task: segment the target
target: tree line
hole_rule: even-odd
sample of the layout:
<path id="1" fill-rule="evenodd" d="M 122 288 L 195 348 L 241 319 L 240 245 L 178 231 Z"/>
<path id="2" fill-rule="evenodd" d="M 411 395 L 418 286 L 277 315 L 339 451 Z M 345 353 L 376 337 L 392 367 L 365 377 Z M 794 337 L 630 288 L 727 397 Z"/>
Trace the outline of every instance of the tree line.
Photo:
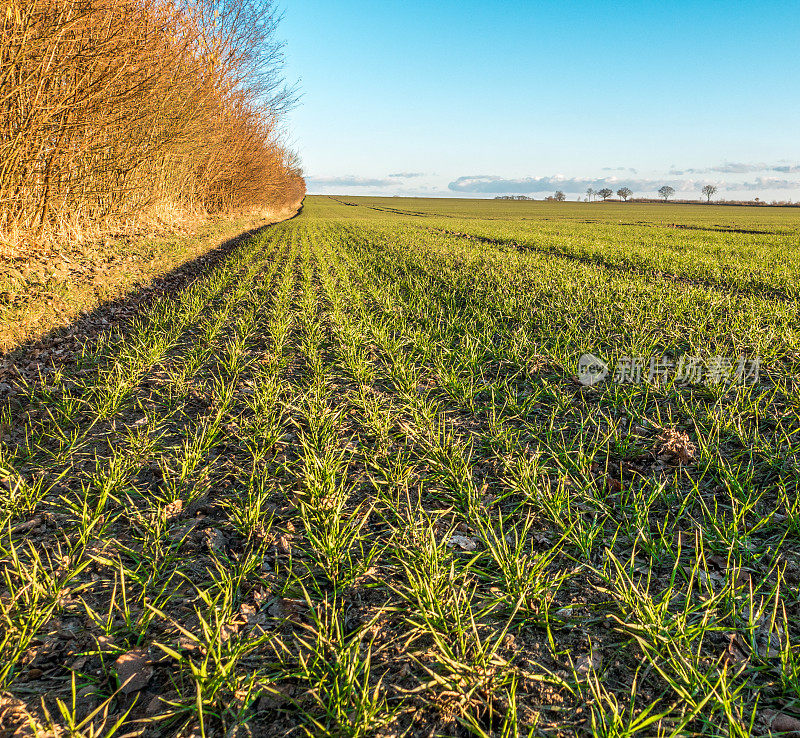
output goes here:
<path id="1" fill-rule="evenodd" d="M 611 189 L 606 187 L 596 191 L 590 187 L 586 190 L 587 200 L 592 200 L 595 196 L 599 196 L 604 202 L 615 193 Z M 674 188 L 668 185 L 664 185 L 658 191 L 659 196 L 666 202 L 674 196 L 675 192 Z M 701 192 L 706 198 L 709 203 L 711 198 L 719 190 L 716 186 L 708 184 L 701 187 Z M 617 196 L 625 202 L 633 196 L 633 191 L 629 188 L 624 186 L 616 191 Z M 559 191 L 555 193 L 554 200 L 565 199 L 564 193 Z"/>
<path id="2" fill-rule="evenodd" d="M 7 0 L 0 21 L 0 228 L 41 235 L 110 219 L 119 223 L 154 213 L 166 213 L 177 209 L 208 212 L 254 207 L 275 208 L 301 199 L 306 189 L 296 158 L 281 142 L 281 118 L 296 96 L 281 80 L 282 48 L 274 37 L 278 16 L 269 0 Z"/>
<path id="3" fill-rule="evenodd" d="M 596 197 L 600 197 L 604 202 L 614 194 L 612 189 L 606 187 L 598 190 L 589 187 L 586 191 L 586 201 L 592 201 Z M 674 188 L 668 185 L 664 185 L 658 191 L 659 196 L 666 202 L 674 196 L 675 192 Z M 616 191 L 617 196 L 623 201 L 627 202 L 634 194 L 630 188 L 623 186 Z M 701 187 L 701 192 L 706 198 L 709 203 L 711 198 L 718 190 L 716 186 L 708 184 Z M 534 198 L 523 195 L 505 195 L 498 196 L 494 199 L 513 200 L 530 200 Z M 562 202 L 566 200 L 566 195 L 563 191 L 559 190 L 545 199 Z"/>

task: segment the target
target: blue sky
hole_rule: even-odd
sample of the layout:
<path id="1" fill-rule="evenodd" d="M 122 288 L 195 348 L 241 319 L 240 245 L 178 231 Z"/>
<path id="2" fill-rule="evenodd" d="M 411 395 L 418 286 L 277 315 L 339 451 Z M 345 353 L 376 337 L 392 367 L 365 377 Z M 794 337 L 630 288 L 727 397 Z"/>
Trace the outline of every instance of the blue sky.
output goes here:
<path id="1" fill-rule="evenodd" d="M 290 140 L 301 156 L 311 193 L 323 193 L 492 197 L 496 194 L 519 193 L 541 198 L 560 188 L 573 200 L 588 187 L 629 185 L 637 194 L 649 194 L 667 182 L 683 196 L 698 197 L 701 184 L 714 183 L 724 198 L 800 199 L 800 97 L 797 86 L 800 16 L 791 3 L 722 1 L 694 2 L 515 2 L 355 0 L 280 0 L 285 15 L 278 34 L 286 41 L 286 79 L 299 82 L 303 98 L 287 120 Z"/>

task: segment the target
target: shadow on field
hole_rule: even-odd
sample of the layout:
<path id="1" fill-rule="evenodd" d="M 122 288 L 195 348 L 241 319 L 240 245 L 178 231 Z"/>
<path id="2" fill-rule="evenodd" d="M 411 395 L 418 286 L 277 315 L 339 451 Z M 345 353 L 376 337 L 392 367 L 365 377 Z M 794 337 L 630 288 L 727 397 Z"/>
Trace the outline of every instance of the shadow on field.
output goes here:
<path id="1" fill-rule="evenodd" d="M 39 381 L 42 376 L 72 364 L 80 354 L 82 346 L 93 341 L 102 333 L 111 330 L 121 337 L 125 336 L 134 318 L 159 298 L 185 290 L 200 277 L 217 267 L 240 245 L 278 223 L 270 223 L 238 234 L 197 258 L 182 265 L 133 290 L 122 297 L 102 303 L 67 326 L 61 327 L 0 355 L 0 400 L 17 394 L 21 379 L 32 384 Z M 303 212 L 302 203 L 296 214 L 279 223 L 296 218 Z"/>
<path id="2" fill-rule="evenodd" d="M 727 294 L 755 295 L 767 299 L 793 301 L 797 299 L 794 294 L 756 279 L 751 282 L 737 285 L 722 279 L 686 276 L 644 267 L 637 264 L 606 258 L 602 253 L 588 254 L 575 253 L 562 249 L 538 245 L 534 243 L 521 243 L 512 239 L 491 237 L 440 228 L 428 227 L 429 232 L 440 233 L 462 239 L 515 250 L 521 253 L 530 252 L 558 258 L 576 263 L 602 267 L 610 272 L 626 275 L 635 275 L 651 281 L 664 281 L 713 290 Z"/>

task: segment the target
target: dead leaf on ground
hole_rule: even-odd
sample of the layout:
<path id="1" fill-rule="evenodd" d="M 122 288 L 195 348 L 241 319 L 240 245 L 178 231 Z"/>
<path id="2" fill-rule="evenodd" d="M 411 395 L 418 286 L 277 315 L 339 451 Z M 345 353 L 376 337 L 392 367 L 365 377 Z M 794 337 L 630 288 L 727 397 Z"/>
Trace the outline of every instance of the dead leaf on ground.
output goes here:
<path id="1" fill-rule="evenodd" d="M 688 434 L 682 431 L 678 431 L 673 429 L 663 429 L 659 436 L 655 445 L 655 452 L 657 456 L 663 460 L 685 465 L 691 463 L 695 458 L 697 450 L 695 446 L 690 440 Z"/>
<path id="2" fill-rule="evenodd" d="M 767 728 L 771 733 L 780 733 L 786 738 L 800 738 L 800 719 L 782 712 L 769 709 L 763 709 L 760 714 L 761 719 Z"/>
<path id="3" fill-rule="evenodd" d="M 295 690 L 294 685 L 286 684 L 264 686 L 256 707 L 256 711 L 274 710 L 290 702 Z"/>
<path id="4" fill-rule="evenodd" d="M 736 668 L 749 662 L 749 658 L 747 645 L 741 635 L 737 633 L 727 633 L 728 640 L 728 644 L 723 656 L 723 665 Z"/>
<path id="5" fill-rule="evenodd" d="M 214 528 L 210 528 L 205 531 L 205 542 L 210 552 L 217 553 L 224 551 L 227 541 L 224 533 L 218 529 Z"/>
<path id="6" fill-rule="evenodd" d="M 307 607 L 305 600 L 294 598 L 281 598 L 270 605 L 267 610 L 270 616 L 285 619 L 297 623 L 301 622 L 301 616 Z"/>
<path id="7" fill-rule="evenodd" d="M 147 652 L 139 649 L 121 655 L 115 662 L 115 666 L 120 684 L 120 688 L 123 693 L 128 694 L 144 689 L 153 675 L 153 670 L 149 663 Z"/>
<path id="8" fill-rule="evenodd" d="M 163 514 L 164 520 L 168 522 L 177 518 L 180 516 L 183 510 L 183 502 L 180 498 L 167 505 L 164 509 Z"/>
<path id="9" fill-rule="evenodd" d="M 242 604 L 239 613 L 239 618 L 249 631 L 257 626 L 264 625 L 266 621 L 266 615 L 258 611 L 255 607 L 246 604 Z"/>
<path id="10" fill-rule="evenodd" d="M 290 554 L 292 550 L 292 536 L 285 534 L 281 534 L 278 538 L 275 544 L 277 549 L 278 553 L 286 555 Z"/>
<path id="11" fill-rule="evenodd" d="M 148 703 L 146 709 L 146 713 L 148 716 L 152 716 L 156 715 L 160 712 L 166 707 L 168 707 L 168 705 L 160 696 L 156 695 Z"/>
<path id="12" fill-rule="evenodd" d="M 735 588 L 747 587 L 750 583 L 751 579 L 750 573 L 737 566 L 729 564 L 729 560 L 724 556 L 718 555 L 713 555 L 706 558 L 708 564 L 719 572 L 719 577 L 722 581 L 727 580 L 731 582 Z M 714 579 L 715 573 L 711 570 L 709 573 Z"/>
<path id="13" fill-rule="evenodd" d="M 473 551 L 477 548 L 477 544 L 475 540 L 467 536 L 457 534 L 450 537 L 447 545 L 453 548 L 457 548 L 466 551 Z"/>
<path id="14" fill-rule="evenodd" d="M 577 674 L 586 676 L 592 671 L 597 671 L 602 664 L 602 657 L 600 653 L 594 650 L 591 654 L 585 654 L 579 657 L 575 663 L 575 670 Z"/>
<path id="15" fill-rule="evenodd" d="M 232 621 L 222 625 L 220 631 L 220 639 L 223 643 L 227 641 L 233 636 L 237 635 L 241 626 L 241 623 L 237 621 Z"/>
<path id="16" fill-rule="evenodd" d="M 45 738 L 53 734 L 48 731 L 44 731 L 41 726 L 28 711 L 24 703 L 9 693 L 3 691 L 0 695 L 0 735 L 16 738 L 25 738 L 29 737 Z"/>
<path id="17" fill-rule="evenodd" d="M 100 635 L 95 639 L 99 652 L 109 652 L 117 650 L 118 647 L 113 637 L 108 635 Z"/>

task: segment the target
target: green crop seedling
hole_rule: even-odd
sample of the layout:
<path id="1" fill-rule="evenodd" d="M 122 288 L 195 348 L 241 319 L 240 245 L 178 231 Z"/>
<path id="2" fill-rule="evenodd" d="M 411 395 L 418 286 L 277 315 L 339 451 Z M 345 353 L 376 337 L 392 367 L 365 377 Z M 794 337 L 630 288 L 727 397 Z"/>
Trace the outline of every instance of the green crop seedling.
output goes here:
<path id="1" fill-rule="evenodd" d="M 259 232 L 201 278 L 86 346 L 73 363 L 19 388 L 2 409 L 2 425 L 13 429 L 0 446 L 0 712 L 22 703 L 36 728 L 72 735 L 503 736 L 747 736 L 770 730 L 768 717 L 800 703 L 800 509 L 797 501 L 800 443 L 800 263 L 795 257 L 800 218 L 796 210 L 607 204 L 586 223 L 586 208 L 565 203 L 317 197 L 307 197 L 302 215 Z M 709 367 L 731 357 L 723 382 L 661 374 L 620 381 L 625 357 L 695 358 Z M 758 374 L 738 383 L 731 374 L 740 358 L 759 359 Z M 591 356 L 592 382 L 582 381 L 580 358 Z"/>

